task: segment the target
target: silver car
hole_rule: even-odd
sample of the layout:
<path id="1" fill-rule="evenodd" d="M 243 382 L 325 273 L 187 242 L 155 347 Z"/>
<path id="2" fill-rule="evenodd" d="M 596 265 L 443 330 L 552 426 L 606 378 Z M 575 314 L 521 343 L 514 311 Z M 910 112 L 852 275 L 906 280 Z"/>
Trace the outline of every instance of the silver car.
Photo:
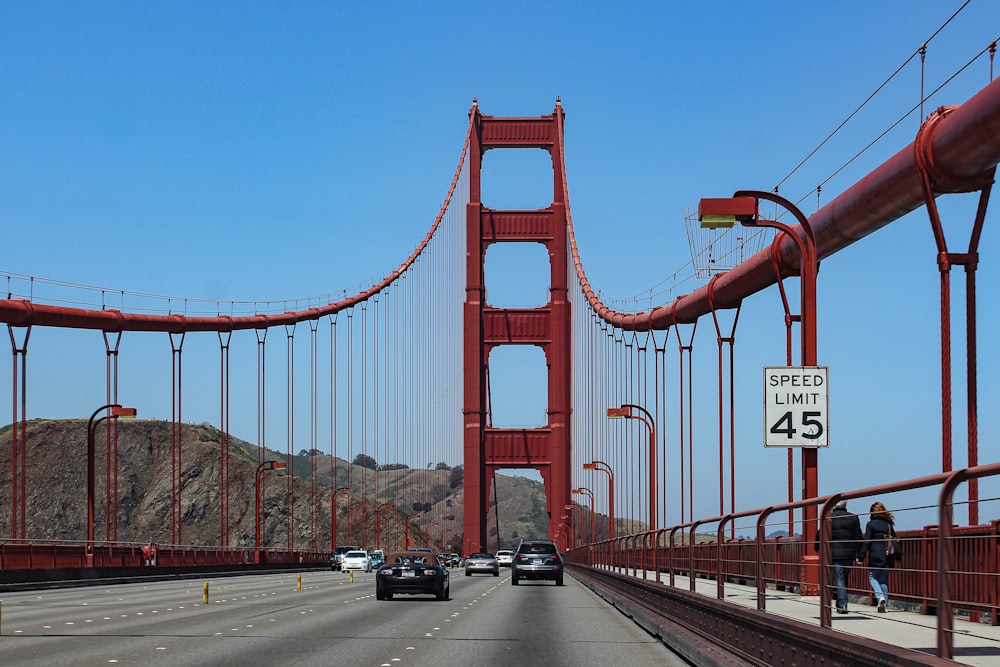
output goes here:
<path id="1" fill-rule="evenodd" d="M 500 567 L 510 567 L 513 560 L 514 552 L 510 550 L 498 550 L 496 553 L 496 558 Z"/>
<path id="2" fill-rule="evenodd" d="M 465 576 L 470 576 L 474 573 L 478 573 L 491 574 L 496 577 L 499 576 L 499 565 L 497 559 L 488 553 L 476 553 L 471 555 L 466 559 L 465 566 Z"/>
<path id="3" fill-rule="evenodd" d="M 555 543 L 551 541 L 541 540 L 533 540 L 531 541 L 522 541 L 515 554 L 512 565 L 512 585 L 518 585 L 520 579 L 551 580 L 558 586 L 563 586 L 564 575 L 562 558 Z"/>

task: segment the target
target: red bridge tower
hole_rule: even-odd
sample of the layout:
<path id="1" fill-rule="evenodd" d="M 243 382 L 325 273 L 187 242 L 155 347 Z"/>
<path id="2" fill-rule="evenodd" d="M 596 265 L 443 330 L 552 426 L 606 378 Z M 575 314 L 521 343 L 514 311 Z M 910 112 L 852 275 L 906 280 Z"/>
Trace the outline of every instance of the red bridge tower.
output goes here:
<path id="1" fill-rule="evenodd" d="M 487 510 L 492 473 L 499 468 L 530 468 L 538 470 L 544 480 L 549 537 L 565 548 L 567 534 L 558 530 L 567 504 L 571 503 L 571 447 L 570 428 L 571 394 L 571 321 L 567 287 L 569 254 L 560 130 L 564 113 L 558 101 L 552 115 L 530 118 L 498 118 L 482 115 L 475 103 L 471 111 L 473 127 L 469 153 L 470 197 L 467 212 L 467 245 L 466 298 L 464 306 L 464 553 L 487 548 Z M 532 429 L 498 429 L 487 425 L 487 370 L 491 349 L 508 344 L 540 346 L 544 352 L 548 371 L 547 425 Z M 541 210 L 490 210 L 481 204 L 481 160 L 487 150 L 504 148 L 539 148 L 549 152 L 553 167 L 553 204 Z M 544 244 L 549 254 L 551 271 L 548 303 L 540 308 L 512 309 L 490 307 L 485 301 L 484 262 L 488 245 L 500 242 L 531 242 Z"/>

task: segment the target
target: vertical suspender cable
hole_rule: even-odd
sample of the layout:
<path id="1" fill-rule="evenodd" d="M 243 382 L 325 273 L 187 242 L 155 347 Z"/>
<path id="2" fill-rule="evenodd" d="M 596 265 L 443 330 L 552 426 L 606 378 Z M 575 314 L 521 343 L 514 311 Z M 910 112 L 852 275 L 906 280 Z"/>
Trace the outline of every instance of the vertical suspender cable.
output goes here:
<path id="1" fill-rule="evenodd" d="M 317 330 L 319 323 L 318 319 L 308 321 L 310 332 L 310 443 L 309 452 L 310 474 L 310 497 L 309 501 L 310 533 L 310 549 L 314 551 L 318 550 L 318 503 L 317 491 L 318 473 L 317 469 L 318 435 L 318 349 Z"/>
<path id="2" fill-rule="evenodd" d="M 12 445 L 12 497 L 11 501 L 12 523 L 12 539 L 26 539 L 26 466 L 27 436 L 26 432 L 27 358 L 28 341 L 31 333 L 31 326 L 26 327 L 23 339 L 19 345 L 16 339 L 13 326 L 7 325 L 13 352 L 12 375 L 13 389 L 12 393 L 13 415 L 13 426 L 11 431 Z"/>
<path id="3" fill-rule="evenodd" d="M 368 301 L 363 301 L 361 305 L 361 332 L 360 387 L 361 405 L 360 419 L 361 439 L 361 494 L 363 512 L 361 518 L 361 543 L 366 549 L 368 544 L 368 526 L 370 501 L 367 483 L 367 474 L 369 463 L 367 444 L 368 427 L 368 356 L 367 343 Z"/>
<path id="4" fill-rule="evenodd" d="M 110 420 L 106 433 L 107 440 L 106 473 L 107 496 L 106 511 L 106 540 L 117 542 L 118 474 L 118 420 Z M 122 332 L 116 332 L 114 346 L 110 344 L 108 332 L 103 332 L 107 357 L 106 379 L 107 389 L 107 404 L 118 404 L 118 372 L 119 350 Z"/>
<path id="5" fill-rule="evenodd" d="M 182 540 L 182 441 L 182 349 L 186 334 L 182 332 L 177 340 L 174 333 L 169 334 L 172 351 L 172 414 L 173 456 L 174 465 L 172 473 L 174 492 L 173 496 L 174 518 L 173 544 L 181 544 Z"/>
<path id="6" fill-rule="evenodd" d="M 639 361 L 640 381 L 639 387 L 642 393 L 640 404 L 645 408 L 649 405 L 648 400 L 648 365 L 649 361 L 647 353 L 650 336 L 648 330 L 640 346 L 637 339 L 637 349 Z M 638 442 L 646 441 L 647 449 L 645 460 L 649 462 L 646 468 L 651 468 L 655 461 L 654 454 L 655 420 L 650 427 L 653 431 L 649 436 L 654 436 L 644 439 L 640 438 Z M 647 527 L 652 529 L 653 523 L 652 519 L 657 510 L 651 504 L 646 507 L 647 513 Z M 655 498 L 657 489 L 653 488 L 651 484 L 647 483 L 647 497 L 651 499 Z M 655 470 L 648 469 L 645 476 L 639 479 L 652 479 L 651 475 L 655 475 Z"/>
<path id="7" fill-rule="evenodd" d="M 347 435 L 348 453 L 346 462 L 347 472 L 347 486 L 351 489 L 348 493 L 347 518 L 348 519 L 347 540 L 349 544 L 357 541 L 353 528 L 352 495 L 354 491 L 353 477 L 354 465 L 354 456 L 353 452 L 354 440 L 353 411 L 353 398 L 354 394 L 353 377 L 353 334 L 354 326 L 353 321 L 354 307 L 352 306 L 348 311 L 346 360 L 347 364 L 347 375 L 346 379 L 347 401 L 346 411 L 347 415 Z"/>
<path id="8" fill-rule="evenodd" d="M 266 437 L 266 393 L 265 389 L 266 371 L 265 345 L 268 329 L 255 329 L 257 338 L 257 412 L 258 417 L 257 456 L 257 466 L 264 462 L 264 452 Z"/>
<path id="9" fill-rule="evenodd" d="M 229 355 L 232 332 L 217 332 L 220 346 L 220 546 L 227 549 L 229 542 L 229 451 L 230 444 L 229 431 L 229 391 L 230 387 L 229 360 Z"/>
<path id="10" fill-rule="evenodd" d="M 616 512 L 624 518 L 632 518 L 632 496 L 630 492 L 633 488 L 630 471 L 625 469 L 629 462 L 623 444 L 625 435 L 620 428 L 616 428 L 612 436 L 614 440 L 615 453 L 613 469 L 618 473 L 618 483 L 615 487 L 615 493 L 619 494 L 621 488 L 628 495 L 624 498 L 625 512 Z M 628 378 L 626 370 L 628 368 L 625 345 L 625 332 L 615 327 L 614 331 L 615 349 L 615 373 L 613 377 L 620 378 L 613 385 L 614 397 L 611 405 L 620 405 L 625 402 L 621 378 Z M 615 535 L 619 535 L 618 524 L 618 517 L 613 517 L 615 524 Z M 616 503 L 617 507 L 621 507 L 621 503 Z"/>
<path id="11" fill-rule="evenodd" d="M 392 376 L 390 384 L 390 396 L 393 431 L 392 445 L 394 454 L 393 459 L 395 463 L 402 464 L 404 460 L 400 453 L 401 435 L 399 405 L 400 390 L 399 371 L 399 365 L 401 354 L 399 347 L 401 343 L 399 334 L 400 318 L 400 308 L 402 301 L 402 275 L 396 280 L 396 288 L 393 301 L 393 316 L 391 342 L 390 348 L 392 352 Z M 407 517 L 412 511 L 405 490 L 398 487 L 405 478 L 405 471 L 401 467 L 395 476 L 396 482 L 396 503 L 402 507 L 404 521 L 408 521 Z M 404 543 L 401 548 L 405 550 L 410 546 Z M 408 533 L 408 529 L 404 524 L 404 531 Z"/>
<path id="12" fill-rule="evenodd" d="M 680 524 L 685 522 L 686 499 L 685 494 L 686 489 L 685 476 L 685 433 L 684 390 L 685 384 L 684 371 L 685 367 L 684 358 L 684 348 L 679 325 L 674 329 L 677 334 L 678 341 L 679 363 L 678 377 L 679 381 L 679 391 L 678 395 L 679 401 L 678 421 L 679 427 L 679 442 L 680 492 Z"/>
<path id="13" fill-rule="evenodd" d="M 667 512 L 668 466 L 667 467 L 666 446 L 667 439 L 666 423 L 667 419 L 665 382 L 666 378 L 666 345 L 670 331 L 665 332 L 662 346 L 656 342 L 655 330 L 653 334 L 654 352 L 654 368 L 655 372 L 654 385 L 655 417 L 656 417 L 658 441 L 657 445 L 661 454 L 659 458 L 662 467 L 661 482 L 662 490 L 660 494 L 661 502 L 661 525 L 666 526 L 670 524 Z"/>
<path id="14" fill-rule="evenodd" d="M 379 361 L 380 345 L 379 347 L 380 325 L 379 311 L 380 305 L 379 293 L 373 296 L 372 350 L 372 429 L 373 457 L 375 461 L 375 467 L 373 473 L 373 499 L 376 504 L 376 528 L 380 519 L 377 509 L 380 503 L 379 490 L 379 463 L 386 463 L 380 450 L 380 385 L 380 377 L 381 367 Z"/>
<path id="15" fill-rule="evenodd" d="M 295 514 L 294 463 L 295 459 L 294 440 L 294 338 L 296 325 L 292 324 L 285 327 L 286 333 L 286 456 L 287 464 L 286 487 L 287 527 L 286 548 L 290 551 L 295 548 Z"/>
<path id="16" fill-rule="evenodd" d="M 642 464 L 637 460 L 633 466 L 631 448 L 634 443 L 634 438 L 629 437 L 624 429 L 619 428 L 614 430 L 620 454 L 619 463 L 616 467 L 620 480 L 624 477 L 625 483 L 623 490 L 627 488 L 626 509 L 628 520 L 628 533 L 635 533 L 634 524 L 636 516 L 634 505 L 634 498 L 640 491 L 634 478 L 634 469 Z M 623 374 L 624 382 L 620 382 L 620 391 L 613 405 L 618 406 L 627 402 L 632 402 L 634 394 L 633 346 L 630 336 L 634 336 L 634 332 L 627 332 L 621 330 L 620 358 L 621 362 L 620 370 Z"/>
<path id="17" fill-rule="evenodd" d="M 330 503 L 331 525 L 331 552 L 337 545 L 337 506 L 336 501 L 337 491 L 341 486 L 338 478 L 337 449 L 337 407 L 337 386 L 338 382 L 337 373 L 337 314 L 333 313 L 330 317 L 330 407 L 329 411 L 330 427 L 330 478 L 331 498 Z"/>

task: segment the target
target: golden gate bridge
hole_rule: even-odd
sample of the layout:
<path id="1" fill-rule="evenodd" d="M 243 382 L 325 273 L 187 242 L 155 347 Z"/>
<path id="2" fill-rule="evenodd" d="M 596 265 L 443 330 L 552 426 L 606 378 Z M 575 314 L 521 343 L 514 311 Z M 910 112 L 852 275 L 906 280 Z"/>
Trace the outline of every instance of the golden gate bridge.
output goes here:
<path id="1" fill-rule="evenodd" d="M 441 210 L 412 254 L 392 272 L 353 294 L 288 303 L 219 303 L 95 289 L 9 274 L 0 314 L 9 331 L 12 425 L 4 445 L 3 507 L 8 510 L 8 534 L 0 548 L 0 568 L 8 573 L 59 568 L 93 569 L 140 566 L 140 543 L 117 535 L 118 471 L 113 467 L 121 418 L 151 410 L 134 401 L 123 365 L 139 369 L 144 382 L 170 388 L 171 529 L 158 540 L 160 566 L 190 565 L 184 530 L 185 451 L 181 439 L 186 394 L 215 386 L 219 429 L 219 540 L 213 549 L 199 551 L 198 563 L 243 564 L 247 558 L 231 542 L 228 438 L 236 375 L 238 400 L 255 400 L 258 472 L 267 471 L 267 422 L 284 421 L 287 461 L 307 439 L 309 455 L 352 460 L 358 455 L 421 469 L 430 461 L 460 461 L 465 466 L 463 519 L 455 529 L 463 553 L 501 547 L 488 528 L 495 519 L 495 472 L 519 467 L 539 472 L 545 487 L 548 534 L 588 576 L 653 572 L 659 585 L 678 576 L 718 580 L 721 599 L 724 583 L 736 580 L 830 597 L 822 581 L 830 553 L 814 547 L 814 535 L 828 540 L 824 521 L 835 503 L 931 487 L 939 496 L 928 506 L 899 509 L 930 511 L 940 520 L 922 529 L 899 531 L 907 547 L 893 589 L 939 617 L 938 655 L 951 658 L 953 611 L 997 619 L 997 524 L 980 522 L 980 483 L 997 475 L 1000 463 L 979 461 L 977 405 L 976 271 L 995 167 L 1000 158 L 1000 84 L 992 82 L 968 101 L 932 111 L 910 144 L 809 217 L 774 192 L 747 190 L 701 201 L 702 224 L 775 228 L 772 242 L 692 292 L 640 312 L 619 312 L 603 302 L 589 281 L 574 231 L 564 150 L 564 108 L 536 117 L 494 117 L 472 105 L 462 155 Z M 941 462 L 927 476 L 825 495 L 820 493 L 818 448 L 798 441 L 799 471 L 793 470 L 794 449 L 788 449 L 788 487 L 766 508 L 736 508 L 734 335 L 746 298 L 768 289 L 781 294 L 784 358 L 761 358 L 761 365 L 815 370 L 823 360 L 815 338 L 825 310 L 816 293 L 818 263 L 922 207 L 935 238 L 940 275 L 941 381 Z M 54 545 L 28 531 L 29 498 L 41 489 L 44 472 L 33 465 L 28 415 L 43 411 L 46 397 L 33 394 L 29 362 L 53 352 L 36 330 L 65 333 L 58 344 L 90 358 L 105 386 L 87 426 L 87 530 L 76 541 Z M 525 428 L 494 427 L 491 410 L 490 354 L 505 346 L 535 346 L 544 352 L 547 402 L 544 424 Z M 257 560 L 320 563 L 338 543 L 338 487 L 319 488 L 311 465 L 310 493 L 302 498 L 287 475 L 287 544 L 272 550 L 253 544 Z M 484 154 L 506 149 L 541 149 L 552 158 L 552 204 L 538 210 L 494 210 L 481 202 Z M 550 260 L 548 302 L 538 308 L 504 308 L 491 305 L 483 266 L 492 247 L 509 243 L 542 244 Z M 405 514 L 414 499 L 389 482 L 387 470 L 364 470 L 349 490 L 372 500 L 371 511 Z M 965 353 L 966 468 L 954 468 L 952 353 Z M 948 239 L 936 201 L 951 196 L 977 198 L 969 239 Z M 966 338 L 952 340 L 952 268 L 965 270 Z M 695 335 L 706 330 L 719 351 L 715 368 L 694 369 Z M 717 411 L 717 430 L 708 439 L 693 430 L 696 405 Z M 148 355 L 128 356 L 131 340 L 163 340 L 156 373 Z M 694 499 L 718 491 L 718 514 L 697 517 Z M 800 424 L 809 438 L 830 426 L 814 413 Z M 698 470 L 705 448 L 717 449 L 717 470 Z M 957 504 L 968 508 L 968 525 L 952 526 Z M 308 516 L 308 540 L 296 538 L 295 521 Z M 771 425 L 771 433 L 792 435 L 792 421 Z M 786 295 L 786 283 L 797 283 L 798 305 Z M 865 590 L 859 569 L 851 586 Z M 826 603 L 820 625 L 831 624 Z M 104 449 L 98 472 L 96 446 Z M 960 485 L 968 498 L 954 500 Z"/>

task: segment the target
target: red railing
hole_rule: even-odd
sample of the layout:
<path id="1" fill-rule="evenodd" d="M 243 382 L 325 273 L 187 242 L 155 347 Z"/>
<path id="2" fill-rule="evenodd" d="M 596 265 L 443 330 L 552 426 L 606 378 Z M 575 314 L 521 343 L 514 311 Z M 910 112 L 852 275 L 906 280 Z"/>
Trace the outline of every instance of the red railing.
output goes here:
<path id="1" fill-rule="evenodd" d="M 55 569 L 68 570 L 90 568 L 102 569 L 142 567 L 147 564 L 142 544 L 113 544 L 95 545 L 91 555 L 87 553 L 86 544 L 73 542 L 31 542 L 16 541 L 0 543 L 0 569 L 10 577 L 12 571 Z M 328 564 L 329 555 L 328 551 L 311 551 L 236 549 L 215 547 L 169 546 L 157 545 L 155 551 L 155 566 L 160 568 L 230 566 L 265 564 L 299 564 L 315 566 Z"/>
<path id="2" fill-rule="evenodd" d="M 933 486 L 941 489 L 937 508 L 940 524 L 913 530 L 897 531 L 904 544 L 903 557 L 890 572 L 889 589 L 891 599 L 899 603 L 918 605 L 922 613 L 938 615 L 938 656 L 952 658 L 954 613 L 961 612 L 975 622 L 984 611 L 993 625 L 1000 625 L 1000 519 L 984 525 L 954 527 L 952 494 L 957 486 L 966 480 L 1000 476 L 1000 463 L 996 463 L 724 516 L 715 517 L 645 533 L 624 536 L 574 549 L 568 555 L 569 562 L 645 577 L 652 571 L 657 580 L 674 587 L 679 576 L 687 579 L 686 587 L 695 592 L 697 579 L 717 581 L 717 598 L 723 601 L 725 584 L 757 585 L 758 610 L 766 611 L 765 587 L 791 591 L 806 591 L 809 581 L 824 582 L 819 587 L 822 626 L 830 628 L 831 577 L 809 576 L 808 569 L 830 570 L 829 515 L 835 504 L 842 499 L 868 498 Z M 803 540 L 801 536 L 765 538 L 767 519 L 775 514 L 812 505 L 820 510 L 820 540 Z M 724 531 L 731 520 L 737 518 L 756 518 L 756 539 L 726 539 Z M 852 566 L 847 585 L 852 595 L 873 598 L 865 565 Z M 715 525 L 718 531 L 711 532 L 698 528 Z"/>

